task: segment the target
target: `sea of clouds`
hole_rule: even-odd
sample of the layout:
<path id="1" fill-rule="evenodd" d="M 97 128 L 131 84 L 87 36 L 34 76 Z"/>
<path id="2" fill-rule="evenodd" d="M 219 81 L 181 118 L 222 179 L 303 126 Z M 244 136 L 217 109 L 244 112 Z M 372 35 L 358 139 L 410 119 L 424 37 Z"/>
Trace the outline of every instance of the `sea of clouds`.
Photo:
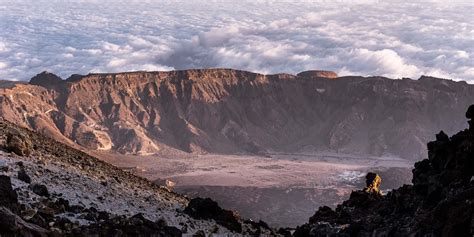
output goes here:
<path id="1" fill-rule="evenodd" d="M 439 1 L 308 1 L 174 1 L 50 0 L 46 1 L 0 0 L 0 79 L 17 80 L 27 80 L 39 72 L 47 70 L 65 77 L 75 73 L 84 74 L 91 72 L 113 72 L 137 70 L 168 70 L 194 68 L 221 67 L 241 69 L 264 73 L 295 73 L 311 69 L 323 69 L 336 71 L 341 75 L 379 75 L 394 78 L 410 77 L 418 78 L 421 74 L 474 82 L 474 1 L 459 2 Z"/>

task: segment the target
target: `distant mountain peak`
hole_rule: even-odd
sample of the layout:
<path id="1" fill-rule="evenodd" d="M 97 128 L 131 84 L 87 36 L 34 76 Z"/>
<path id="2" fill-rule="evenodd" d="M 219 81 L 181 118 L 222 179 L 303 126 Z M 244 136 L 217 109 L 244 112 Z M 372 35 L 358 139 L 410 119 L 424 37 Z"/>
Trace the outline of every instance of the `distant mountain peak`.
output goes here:
<path id="1" fill-rule="evenodd" d="M 64 82 L 62 78 L 52 73 L 47 71 L 43 71 L 35 76 L 30 80 L 29 84 L 33 85 L 37 85 L 45 87 L 48 87 L 55 86 L 63 82 Z"/>

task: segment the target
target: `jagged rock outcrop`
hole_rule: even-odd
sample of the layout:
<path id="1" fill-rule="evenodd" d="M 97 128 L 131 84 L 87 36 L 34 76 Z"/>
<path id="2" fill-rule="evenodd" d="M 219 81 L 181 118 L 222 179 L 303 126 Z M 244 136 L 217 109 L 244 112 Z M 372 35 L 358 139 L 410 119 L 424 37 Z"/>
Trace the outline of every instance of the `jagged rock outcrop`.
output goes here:
<path id="1" fill-rule="evenodd" d="M 436 140 L 428 143 L 428 158 L 416 163 L 413 172 L 413 185 L 405 185 L 382 196 L 376 193 L 359 191 L 353 192 L 348 200 L 341 204 L 334 210 L 328 207 L 321 207 L 310 219 L 308 223 L 297 228 L 294 234 L 296 236 L 325 236 L 329 235 L 344 236 L 473 236 L 474 230 L 474 130 L 466 129 L 450 137 L 442 131 L 436 136 Z M 472 105 L 465 115 L 472 120 Z"/>
<path id="2" fill-rule="evenodd" d="M 364 192 L 376 194 L 381 195 L 380 186 L 382 181 L 381 177 L 378 174 L 370 172 L 366 175 L 366 188 L 364 188 Z"/>
<path id="3" fill-rule="evenodd" d="M 407 158 L 419 159 L 427 154 L 424 147 L 431 137 L 431 131 L 444 129 L 449 135 L 461 129 L 464 123 L 461 114 L 474 99 L 474 86 L 465 83 L 424 77 L 418 81 L 409 79 L 395 80 L 379 77 L 337 77 L 336 73 L 320 71 L 309 71 L 294 75 L 285 74 L 267 75 L 229 69 L 203 69 L 165 72 L 141 72 L 76 75 L 62 81 L 50 73 L 42 73 L 33 78 L 29 84 L 16 84 L 12 87 L 0 89 L 0 116 L 7 120 L 40 132 L 70 145 L 77 144 L 88 149 L 144 154 L 176 149 L 187 152 L 206 153 L 247 153 L 264 154 L 268 151 L 335 151 L 345 153 L 381 156 L 391 154 Z M 336 77 L 337 81 L 327 79 Z"/>
<path id="4" fill-rule="evenodd" d="M 474 130 L 474 105 L 471 105 L 466 113 L 466 117 L 471 120 L 468 121 L 469 125 L 469 129 L 471 130 Z"/>
<path id="5" fill-rule="evenodd" d="M 234 231 L 238 233 L 242 232 L 242 226 L 239 221 L 240 217 L 232 211 L 222 209 L 217 203 L 209 198 L 193 198 L 189 203 L 184 212 L 195 218 L 202 219 L 211 219 L 216 221 L 216 223 L 220 224 L 226 227 L 230 230 Z"/>

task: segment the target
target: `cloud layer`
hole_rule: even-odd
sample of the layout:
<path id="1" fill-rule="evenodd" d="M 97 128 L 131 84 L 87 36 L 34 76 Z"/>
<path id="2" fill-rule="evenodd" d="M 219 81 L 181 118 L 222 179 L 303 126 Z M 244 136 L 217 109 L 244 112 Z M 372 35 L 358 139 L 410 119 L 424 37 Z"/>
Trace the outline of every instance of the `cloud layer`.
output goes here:
<path id="1" fill-rule="evenodd" d="M 387 1 L 340 1 L 335 3 L 326 1 L 239 1 L 131 1 L 20 1 L 10 1 L 0 0 L 0 79 L 27 80 L 41 71 L 48 70 L 65 77 L 75 73 L 128 71 L 133 70 L 164 70 L 211 67 L 228 67 L 265 73 L 289 72 L 294 73 L 310 69 L 322 69 L 333 70 L 342 75 L 380 75 L 395 78 L 408 77 L 417 78 L 422 74 L 474 82 L 474 16 L 474 3 L 442 3 L 438 1 L 410 3 Z"/>

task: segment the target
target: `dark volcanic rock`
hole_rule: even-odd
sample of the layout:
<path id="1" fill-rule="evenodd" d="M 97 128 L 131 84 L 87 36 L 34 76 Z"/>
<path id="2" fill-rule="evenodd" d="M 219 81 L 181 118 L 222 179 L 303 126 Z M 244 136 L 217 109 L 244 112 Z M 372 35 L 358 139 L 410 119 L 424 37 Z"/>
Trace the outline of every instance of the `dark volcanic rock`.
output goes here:
<path id="1" fill-rule="evenodd" d="M 321 207 L 310 219 L 308 223 L 296 229 L 294 236 L 425 236 L 474 236 L 474 230 L 474 130 L 463 130 L 450 138 L 442 131 L 436 136 L 436 140 L 428 143 L 428 158 L 416 163 L 413 172 L 413 185 L 406 185 L 390 192 L 384 196 L 371 192 L 356 191 L 352 193 L 349 199 L 342 204 L 338 205 L 334 211 L 328 207 Z M 472 118 L 473 106 L 471 106 L 466 114 L 467 118 Z"/>
<path id="2" fill-rule="evenodd" d="M 242 227 L 237 214 L 231 211 L 222 209 L 216 202 L 209 198 L 195 198 L 190 201 L 188 205 L 185 209 L 184 212 L 192 217 L 200 219 L 213 219 L 219 224 L 227 228 L 232 231 L 240 233 L 242 231 Z"/>
<path id="3" fill-rule="evenodd" d="M 21 218 L 12 212 L 7 208 L 3 206 L 0 206 L 0 236 L 47 236 L 49 231 L 43 228 L 25 221 Z"/>
<path id="4" fill-rule="evenodd" d="M 18 172 L 18 179 L 22 181 L 27 183 L 31 183 L 31 179 L 29 175 L 26 172 L 24 168 L 20 168 L 20 170 Z"/>
<path id="5" fill-rule="evenodd" d="M 174 237 L 178 237 L 182 236 L 182 232 L 178 229 L 176 227 L 172 227 L 153 222 L 145 218 L 140 214 L 138 214 L 132 217 L 128 218 L 122 216 L 118 216 L 98 222 L 92 224 L 88 226 L 82 226 L 78 228 L 72 230 L 72 235 L 75 236 L 153 236 Z"/>
<path id="6" fill-rule="evenodd" d="M 18 201 L 17 193 L 12 189 L 12 185 L 11 182 L 10 177 L 4 175 L 0 175 L 0 206 L 4 206 L 8 208 L 13 209 L 15 208 Z"/>
<path id="7" fill-rule="evenodd" d="M 49 197 L 49 193 L 47 187 L 45 185 L 39 184 L 32 184 L 31 183 L 30 188 L 35 194 L 46 197 Z"/>
<path id="8" fill-rule="evenodd" d="M 468 121 L 470 127 L 469 128 L 470 130 L 474 130 L 474 105 L 471 105 L 466 113 L 466 117 L 471 120 Z"/>

